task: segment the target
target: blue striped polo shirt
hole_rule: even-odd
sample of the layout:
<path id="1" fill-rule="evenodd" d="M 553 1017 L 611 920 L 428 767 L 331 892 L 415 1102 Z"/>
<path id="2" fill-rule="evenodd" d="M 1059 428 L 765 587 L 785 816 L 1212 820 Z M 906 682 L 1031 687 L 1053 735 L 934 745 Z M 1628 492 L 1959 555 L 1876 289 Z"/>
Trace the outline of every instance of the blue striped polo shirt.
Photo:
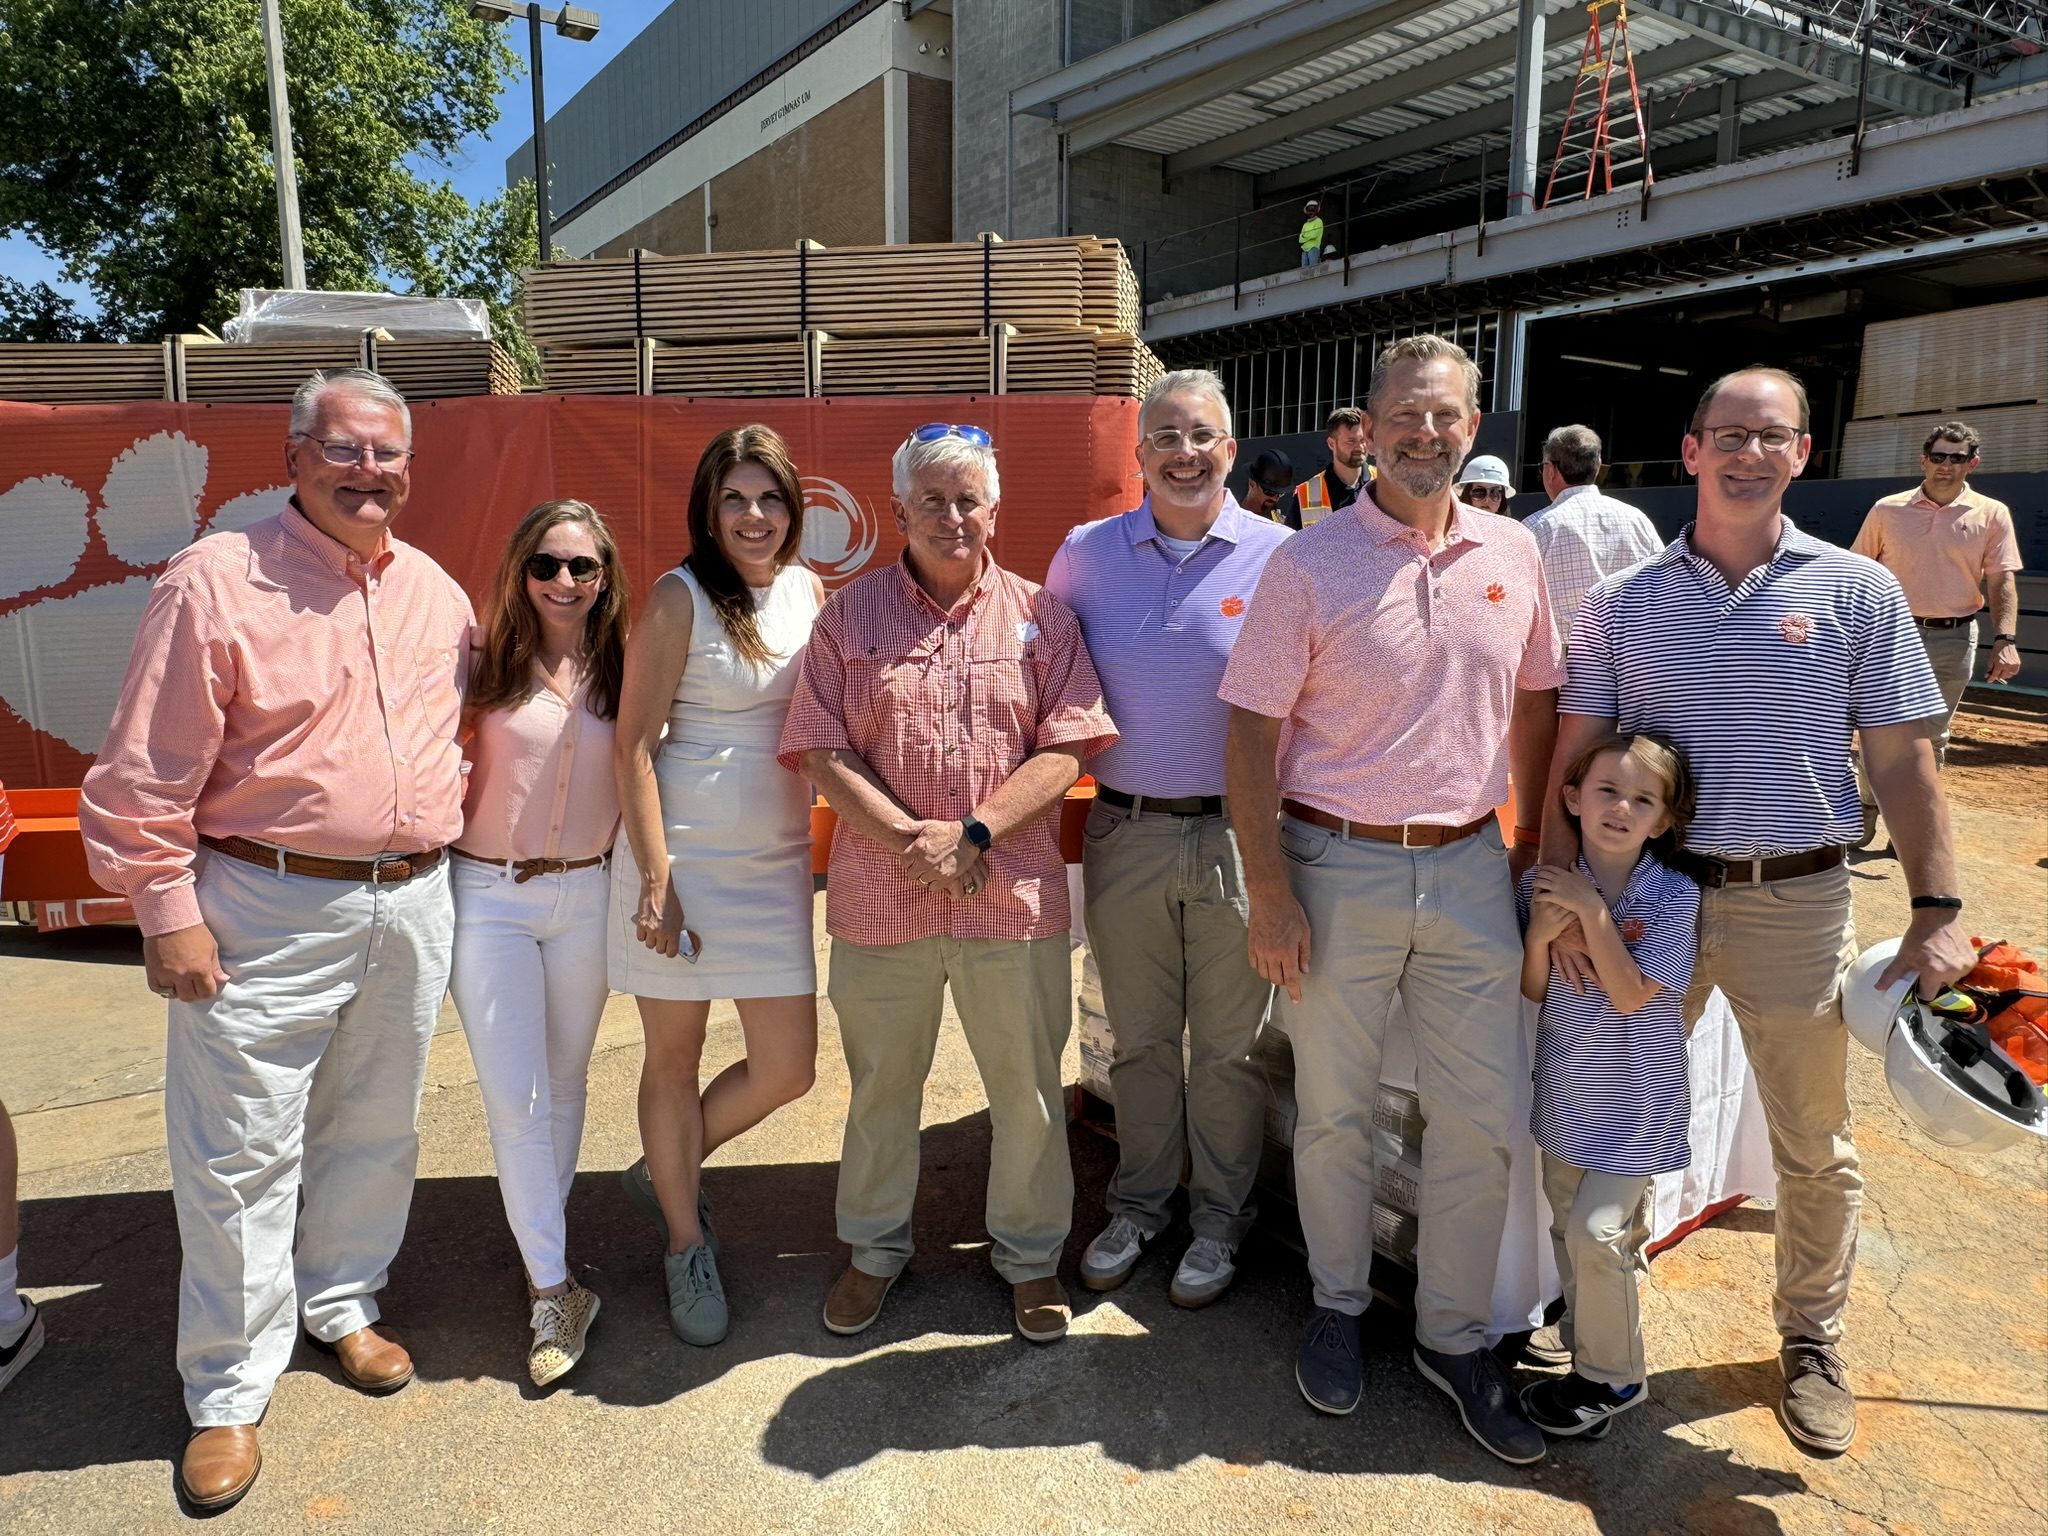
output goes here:
<path id="1" fill-rule="evenodd" d="M 1183 558 L 1165 546 L 1147 500 L 1129 512 L 1073 528 L 1052 559 L 1044 586 L 1075 611 L 1120 737 L 1088 765 L 1099 782 L 1130 794 L 1165 798 L 1225 793 L 1225 743 L 1230 707 L 1216 696 L 1233 646 L 1268 559 L 1291 532 L 1285 527 L 1247 513 L 1227 493 L 1225 504 L 1200 546 Z"/>
<path id="2" fill-rule="evenodd" d="M 1610 911 L 1637 966 L 1662 988 L 1635 1014 L 1619 1014 L 1596 980 L 1582 993 L 1563 980 L 1553 960 L 1536 1043 L 1532 1131 L 1542 1149 L 1582 1170 L 1625 1176 L 1652 1175 L 1688 1167 L 1690 1100 L 1682 1003 L 1696 959 L 1700 887 L 1645 851 Z M 1534 869 L 1523 875 L 1517 891 L 1518 914 L 1527 928 Z M 1591 880 L 1591 870 L 1580 858 L 1577 871 Z"/>
<path id="3" fill-rule="evenodd" d="M 1875 562 L 1805 534 L 1785 517 L 1774 556 L 1730 590 L 1717 568 L 1691 550 L 1692 524 L 1658 557 L 1597 584 L 1585 597 L 1571 631 L 1560 713 L 1610 718 L 1621 732 L 1666 732 L 1686 750 L 1699 785 L 1698 813 L 1687 834 L 1687 848 L 1729 859 L 1759 858 L 1854 842 L 1861 832 L 1861 809 L 1850 753 L 1852 731 L 1937 717 L 1946 708 L 1896 577 Z"/>

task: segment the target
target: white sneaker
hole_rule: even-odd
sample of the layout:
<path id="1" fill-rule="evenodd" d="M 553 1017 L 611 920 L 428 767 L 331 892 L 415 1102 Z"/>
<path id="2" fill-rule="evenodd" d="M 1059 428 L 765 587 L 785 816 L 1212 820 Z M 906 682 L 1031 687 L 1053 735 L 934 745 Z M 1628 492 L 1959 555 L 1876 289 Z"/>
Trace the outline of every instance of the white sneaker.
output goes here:
<path id="1" fill-rule="evenodd" d="M 1090 1243 L 1083 1254 L 1080 1267 L 1080 1279 L 1089 1289 L 1099 1292 L 1112 1290 L 1122 1285 L 1135 1267 L 1149 1236 L 1127 1217 L 1118 1214 Z"/>
<path id="2" fill-rule="evenodd" d="M 1204 1307 L 1220 1296 L 1233 1280 L 1235 1271 L 1232 1250 L 1219 1240 L 1198 1236 L 1187 1250 L 1175 1272 L 1169 1291 L 1170 1299 L 1177 1305 L 1188 1308 Z"/>
<path id="3" fill-rule="evenodd" d="M 531 1321 L 534 1336 L 528 1357 L 530 1377 L 536 1386 L 546 1386 L 568 1372 L 582 1358 L 589 1329 L 601 1309 L 598 1296 L 572 1281 L 569 1290 L 559 1295 L 534 1298 Z"/>
<path id="4" fill-rule="evenodd" d="M 39 1312 L 33 1303 L 23 1300 L 27 1310 L 22 1319 L 17 1319 L 13 1328 L 0 1328 L 0 1389 L 4 1389 L 41 1349 L 45 1341 L 45 1332 Z"/>

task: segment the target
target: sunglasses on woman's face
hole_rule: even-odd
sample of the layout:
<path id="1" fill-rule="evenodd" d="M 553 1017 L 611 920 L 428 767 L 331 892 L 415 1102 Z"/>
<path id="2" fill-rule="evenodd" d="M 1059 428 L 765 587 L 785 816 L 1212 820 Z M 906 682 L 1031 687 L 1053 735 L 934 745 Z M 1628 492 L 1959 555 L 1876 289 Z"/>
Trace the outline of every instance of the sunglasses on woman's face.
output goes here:
<path id="1" fill-rule="evenodd" d="M 603 568 L 601 561 L 594 557 L 581 555 L 564 559 L 545 553 L 535 553 L 528 558 L 524 566 L 525 573 L 534 580 L 545 583 L 554 581 L 558 574 L 565 566 L 574 582 L 580 585 L 592 583 L 601 575 Z"/>
<path id="2" fill-rule="evenodd" d="M 1506 500 L 1506 490 L 1502 487 L 1477 484 L 1464 486 L 1464 499 L 1469 502 L 1484 500 Z"/>

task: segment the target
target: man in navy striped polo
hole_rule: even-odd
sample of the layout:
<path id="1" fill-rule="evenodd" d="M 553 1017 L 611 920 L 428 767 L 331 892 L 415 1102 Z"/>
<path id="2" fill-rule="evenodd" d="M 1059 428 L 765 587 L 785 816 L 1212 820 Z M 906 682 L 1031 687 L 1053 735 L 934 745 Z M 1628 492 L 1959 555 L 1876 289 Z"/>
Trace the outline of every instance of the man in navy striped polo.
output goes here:
<path id="1" fill-rule="evenodd" d="M 1684 1006 L 1690 1024 L 1718 985 L 1734 1009 L 1765 1108 L 1778 1182 L 1775 1312 L 1786 1384 L 1778 1413 L 1789 1436 L 1808 1451 L 1838 1453 L 1853 1441 L 1857 1415 L 1838 1346 L 1855 1253 L 1862 1184 L 1851 1133 L 1839 985 L 1856 952 L 1845 847 L 1860 835 L 1861 813 L 1849 746 L 1854 731 L 1912 892 L 1913 917 L 1899 954 L 1877 985 L 1917 972 L 1923 987 L 1955 980 L 1974 960 L 1963 931 L 1948 816 L 1929 739 L 1945 707 L 1897 580 L 1878 564 L 1802 533 L 1782 512 L 1783 495 L 1810 455 L 1808 398 L 1796 377 L 1755 367 L 1719 379 L 1702 397 L 1683 442 L 1683 463 L 1698 480 L 1697 518 L 1661 556 L 1597 584 L 1584 599 L 1571 632 L 1556 752 L 1559 765 L 1606 732 L 1665 731 L 1685 748 L 1699 781 L 1699 811 L 1687 839 L 1705 873 L 1698 960 Z M 1556 803 L 1546 813 L 1543 862 L 1569 864 L 1577 844 Z"/>
<path id="2" fill-rule="evenodd" d="M 1159 379 L 1142 403 L 1137 457 L 1147 495 L 1134 511 L 1074 528 L 1053 558 L 1045 586 L 1075 611 L 1121 737 L 1090 765 L 1099 787 L 1085 830 L 1083 874 L 1087 926 L 1115 1044 L 1111 1073 L 1120 1162 L 1107 1194 L 1110 1222 L 1083 1253 L 1080 1278 L 1093 1290 L 1109 1291 L 1129 1278 L 1146 1243 L 1164 1230 L 1185 1159 L 1193 1240 L 1176 1269 L 1168 1293 L 1180 1306 L 1202 1307 L 1224 1292 L 1234 1275 L 1234 1252 L 1250 1225 L 1266 1095 L 1260 1069 L 1248 1059 L 1270 1009 L 1272 989 L 1249 964 L 1243 874 L 1224 798 L 1224 744 L 1230 708 L 1217 698 L 1218 686 L 1265 564 L 1289 530 L 1244 511 L 1224 486 L 1235 457 L 1228 404 L 1215 373 L 1187 369 Z M 1184 1079 L 1182 1033 L 1190 1043 Z"/>

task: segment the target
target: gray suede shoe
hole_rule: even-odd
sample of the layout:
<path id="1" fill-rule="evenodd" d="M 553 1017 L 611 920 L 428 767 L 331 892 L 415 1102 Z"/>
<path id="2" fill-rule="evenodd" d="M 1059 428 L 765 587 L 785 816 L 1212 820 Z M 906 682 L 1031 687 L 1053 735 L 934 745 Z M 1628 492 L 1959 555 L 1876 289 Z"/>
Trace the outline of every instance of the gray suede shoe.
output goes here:
<path id="1" fill-rule="evenodd" d="M 1834 1345 L 1818 1340 L 1795 1338 L 1786 1340 L 1781 1349 L 1781 1365 L 1787 1382 L 1779 1407 L 1779 1418 L 1788 1435 L 1803 1449 L 1825 1455 L 1841 1454 L 1854 1441 L 1857 1425 L 1856 1405 L 1839 1351 Z"/>
<path id="2" fill-rule="evenodd" d="M 706 1244 L 697 1244 L 682 1253 L 667 1253 L 664 1266 L 672 1328 L 679 1340 L 705 1348 L 725 1340 L 729 1329 L 729 1313 L 714 1257 Z"/>
<path id="3" fill-rule="evenodd" d="M 647 1214 L 657 1227 L 665 1247 L 669 1240 L 669 1229 L 651 1180 L 651 1174 L 644 1156 L 621 1172 L 621 1182 L 630 1201 Z M 711 1203 L 700 1177 L 698 1204 L 699 1224 L 705 1241 L 715 1257 L 723 1250 L 710 1221 Z"/>

